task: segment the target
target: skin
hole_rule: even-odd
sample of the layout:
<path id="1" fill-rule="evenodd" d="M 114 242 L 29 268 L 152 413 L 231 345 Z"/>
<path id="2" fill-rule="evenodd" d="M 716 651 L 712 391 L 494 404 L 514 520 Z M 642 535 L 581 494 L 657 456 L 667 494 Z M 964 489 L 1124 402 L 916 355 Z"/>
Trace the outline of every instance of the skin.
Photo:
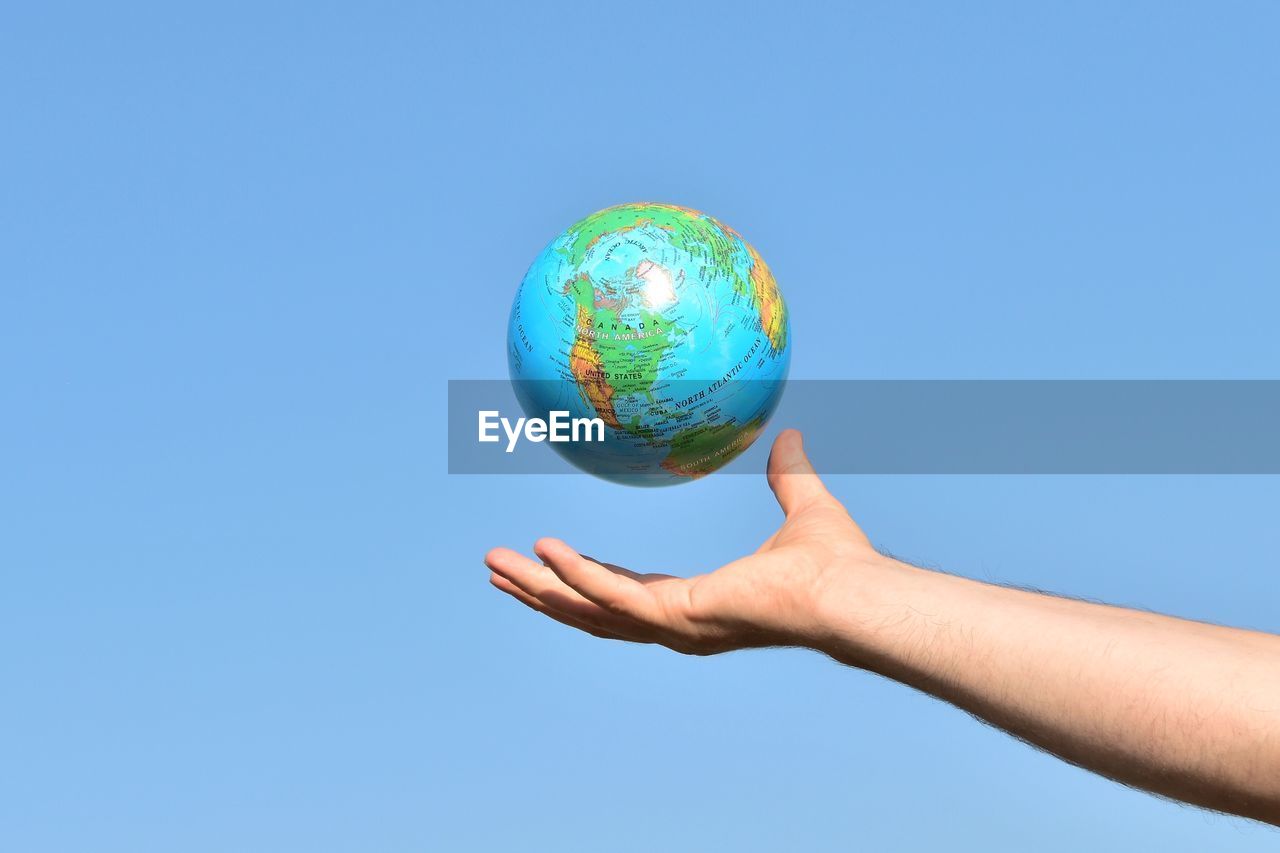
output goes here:
<path id="1" fill-rule="evenodd" d="M 555 620 L 601 638 L 662 645 L 684 654 L 707 655 L 763 645 L 807 647 L 939 697 L 1044 750 L 1123 783 L 1200 806 L 1280 825 L 1280 636 L 1214 625 L 987 584 L 908 565 L 878 552 L 843 507 L 825 488 L 804 454 L 800 433 L 790 429 L 779 436 L 771 453 L 767 478 L 786 517 L 781 526 L 752 554 L 695 578 L 637 573 L 581 554 L 560 540 L 546 538 L 534 544 L 538 561 L 501 547 L 485 556 L 492 585 Z"/>

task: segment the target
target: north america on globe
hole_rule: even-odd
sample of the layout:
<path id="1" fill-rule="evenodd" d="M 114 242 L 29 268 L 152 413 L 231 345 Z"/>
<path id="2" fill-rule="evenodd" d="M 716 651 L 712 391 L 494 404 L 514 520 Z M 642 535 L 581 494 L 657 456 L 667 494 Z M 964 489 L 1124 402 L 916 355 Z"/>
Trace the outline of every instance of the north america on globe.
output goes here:
<path id="1" fill-rule="evenodd" d="M 791 340 L 787 307 L 771 272 L 760 254 L 733 229 L 705 213 L 668 203 L 629 203 L 601 210 L 568 227 L 537 256 L 520 284 L 510 315 L 507 350 L 510 374 L 519 404 L 532 419 L 560 411 L 604 421 L 606 441 L 552 444 L 553 448 L 582 470 L 615 482 L 653 486 L 688 482 L 718 470 L 752 445 L 778 404 L 789 368 Z"/>

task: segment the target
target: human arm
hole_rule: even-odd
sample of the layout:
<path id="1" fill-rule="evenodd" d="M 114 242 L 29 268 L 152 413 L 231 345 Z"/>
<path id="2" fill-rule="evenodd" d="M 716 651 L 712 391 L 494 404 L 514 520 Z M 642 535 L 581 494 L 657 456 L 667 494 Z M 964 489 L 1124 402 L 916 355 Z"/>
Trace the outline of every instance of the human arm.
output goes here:
<path id="1" fill-rule="evenodd" d="M 770 458 L 769 480 L 787 519 L 755 553 L 708 574 L 688 579 L 636 573 L 582 556 L 559 540 L 541 539 L 534 548 L 541 563 L 502 548 L 486 556 L 494 585 L 550 617 L 606 638 L 658 643 L 685 653 L 707 654 L 754 646 L 805 646 L 935 695 L 1065 759 L 1125 783 L 1202 806 L 1280 824 L 1280 637 L 997 586 L 914 567 L 878 553 L 809 466 L 797 432 L 782 433 Z"/>

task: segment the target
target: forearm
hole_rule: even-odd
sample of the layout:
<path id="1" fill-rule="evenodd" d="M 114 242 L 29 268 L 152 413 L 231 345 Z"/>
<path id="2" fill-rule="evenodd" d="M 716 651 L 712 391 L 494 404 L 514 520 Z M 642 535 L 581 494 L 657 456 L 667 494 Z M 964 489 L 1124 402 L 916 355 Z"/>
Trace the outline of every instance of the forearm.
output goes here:
<path id="1" fill-rule="evenodd" d="M 1280 637 L 994 586 L 925 570 L 887 559 L 837 572 L 825 580 L 814 603 L 816 628 L 809 644 L 843 662 L 871 670 L 940 697 L 1062 757 L 1123 782 L 1194 803 L 1280 824 Z"/>

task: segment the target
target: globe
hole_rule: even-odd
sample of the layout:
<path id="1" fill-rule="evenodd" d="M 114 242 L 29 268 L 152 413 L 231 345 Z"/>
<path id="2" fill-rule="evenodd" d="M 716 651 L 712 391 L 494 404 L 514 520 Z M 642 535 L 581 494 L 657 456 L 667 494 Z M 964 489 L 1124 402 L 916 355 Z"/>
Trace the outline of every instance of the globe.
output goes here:
<path id="1" fill-rule="evenodd" d="M 578 440 L 551 442 L 552 447 L 581 470 L 615 482 L 652 487 L 689 482 L 719 469 L 753 444 L 778 404 L 789 367 L 791 343 L 787 308 L 774 278 L 760 254 L 733 229 L 705 213 L 671 204 L 630 202 L 593 213 L 562 232 L 534 260 L 519 287 L 508 322 L 508 360 L 513 389 L 527 417 L 545 419 L 557 412 L 570 419 L 593 419 L 596 430 L 574 431 Z"/>

